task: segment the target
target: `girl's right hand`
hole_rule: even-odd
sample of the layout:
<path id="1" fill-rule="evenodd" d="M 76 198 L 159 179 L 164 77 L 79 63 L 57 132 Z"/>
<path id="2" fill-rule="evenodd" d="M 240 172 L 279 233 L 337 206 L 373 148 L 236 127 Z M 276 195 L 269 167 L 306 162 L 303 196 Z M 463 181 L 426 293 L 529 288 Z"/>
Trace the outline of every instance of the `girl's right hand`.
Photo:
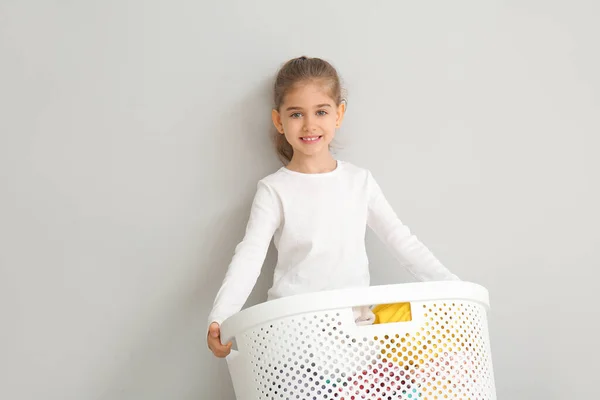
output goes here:
<path id="1" fill-rule="evenodd" d="M 231 341 L 224 346 L 221 342 L 220 331 L 220 327 L 218 323 L 214 322 L 209 326 L 209 330 L 207 336 L 207 341 L 209 349 L 211 350 L 216 357 L 223 358 L 230 354 L 232 345 Z"/>

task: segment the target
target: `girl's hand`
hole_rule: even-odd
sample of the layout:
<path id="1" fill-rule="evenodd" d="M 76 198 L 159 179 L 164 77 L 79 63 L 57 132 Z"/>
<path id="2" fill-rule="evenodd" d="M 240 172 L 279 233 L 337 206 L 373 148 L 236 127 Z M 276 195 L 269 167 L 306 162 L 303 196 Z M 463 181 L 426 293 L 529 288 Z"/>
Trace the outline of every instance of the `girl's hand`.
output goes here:
<path id="1" fill-rule="evenodd" d="M 225 345 L 221 344 L 220 327 L 218 323 L 214 322 L 209 326 L 209 330 L 207 336 L 207 341 L 209 349 L 211 350 L 216 357 L 223 358 L 230 354 L 232 345 L 231 341 Z"/>

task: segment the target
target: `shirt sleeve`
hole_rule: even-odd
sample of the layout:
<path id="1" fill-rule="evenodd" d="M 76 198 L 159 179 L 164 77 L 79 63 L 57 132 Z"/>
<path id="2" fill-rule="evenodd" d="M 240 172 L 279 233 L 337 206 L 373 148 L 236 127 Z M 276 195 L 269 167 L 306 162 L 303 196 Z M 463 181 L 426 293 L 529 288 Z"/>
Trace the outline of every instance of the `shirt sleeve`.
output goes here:
<path id="1" fill-rule="evenodd" d="M 272 238 L 281 221 L 281 209 L 275 194 L 269 186 L 261 181 L 257 188 L 243 240 L 237 245 L 231 262 L 227 271 L 221 287 L 216 296 L 212 310 L 209 316 L 208 324 L 215 322 L 220 324 L 227 318 L 240 311 L 248 298 L 259 276 Z"/>
<path id="2" fill-rule="evenodd" d="M 380 239 L 391 251 L 396 259 L 419 281 L 436 281 L 459 280 L 459 278 L 447 269 L 432 253 L 410 230 L 398 217 L 386 199 L 374 178 L 369 171 L 368 176 L 369 206 L 368 211 L 368 225 Z"/>

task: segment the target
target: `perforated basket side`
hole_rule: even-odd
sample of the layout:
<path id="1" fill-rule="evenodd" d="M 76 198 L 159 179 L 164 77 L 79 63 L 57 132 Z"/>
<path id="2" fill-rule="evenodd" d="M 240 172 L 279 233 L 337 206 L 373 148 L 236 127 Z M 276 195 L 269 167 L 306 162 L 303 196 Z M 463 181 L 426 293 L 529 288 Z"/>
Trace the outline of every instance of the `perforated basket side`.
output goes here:
<path id="1" fill-rule="evenodd" d="M 257 400 L 292 399 L 360 399 L 364 398 L 395 399 L 470 399 L 491 400 L 495 398 L 495 391 L 485 309 L 482 305 L 470 302 L 413 302 L 413 308 L 418 323 L 411 324 L 398 323 L 359 328 L 352 321 L 351 309 L 324 311 L 280 319 L 247 332 L 238 339 L 238 347 L 248 355 L 246 367 L 254 378 L 248 385 L 247 391 L 253 392 Z"/>

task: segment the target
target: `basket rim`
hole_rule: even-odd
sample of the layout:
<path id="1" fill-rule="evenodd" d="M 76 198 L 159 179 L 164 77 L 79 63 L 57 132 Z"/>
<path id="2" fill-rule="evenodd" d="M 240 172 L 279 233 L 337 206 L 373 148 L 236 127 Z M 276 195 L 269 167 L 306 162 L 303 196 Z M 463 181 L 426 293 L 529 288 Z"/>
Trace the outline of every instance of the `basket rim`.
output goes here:
<path id="1" fill-rule="evenodd" d="M 420 282 L 352 288 L 315 292 L 290 296 L 261 303 L 243 310 L 226 319 L 221 326 L 221 339 L 223 343 L 229 342 L 236 336 L 256 326 L 280 319 L 307 313 L 343 309 L 367 305 L 399 303 L 399 302 L 446 301 L 464 300 L 479 303 L 489 310 L 489 292 L 485 287 L 471 282 L 461 281 L 440 281 L 436 282 Z"/>

